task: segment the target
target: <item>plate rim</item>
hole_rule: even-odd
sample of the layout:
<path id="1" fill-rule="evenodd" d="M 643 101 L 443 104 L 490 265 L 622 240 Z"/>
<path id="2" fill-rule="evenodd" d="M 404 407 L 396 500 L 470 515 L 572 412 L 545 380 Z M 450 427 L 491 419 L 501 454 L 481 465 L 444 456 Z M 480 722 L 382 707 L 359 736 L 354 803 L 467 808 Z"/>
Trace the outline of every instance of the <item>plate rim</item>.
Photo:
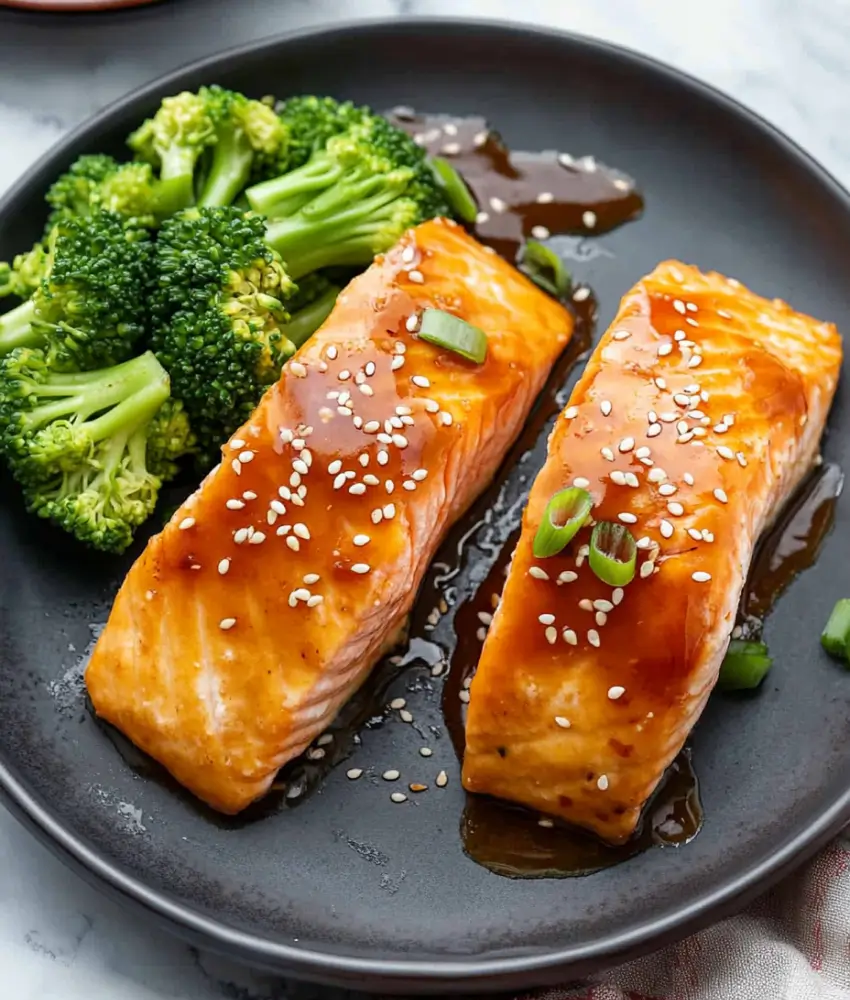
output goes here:
<path id="1" fill-rule="evenodd" d="M 522 988 L 589 973 L 653 951 L 678 940 L 734 912 L 796 868 L 829 842 L 850 820 L 850 786 L 789 841 L 763 860 L 663 917 L 652 917 L 592 942 L 507 955 L 499 954 L 435 960 L 361 957 L 293 945 L 225 924 L 131 875 L 63 823 L 14 773 L 14 764 L 0 757 L 0 800 L 19 821 L 68 866 L 99 889 L 142 910 L 178 936 L 259 967 L 288 972 L 305 980 L 378 991 L 443 992 L 448 984 L 462 984 L 465 989 Z M 473 34 L 477 31 L 554 41 L 582 48 L 648 73 L 713 103 L 799 163 L 850 212 L 850 193 L 815 157 L 762 116 L 723 91 L 678 68 L 629 47 L 573 31 L 538 24 L 477 17 L 401 16 L 351 19 L 327 25 L 306 26 L 227 48 L 184 64 L 137 87 L 85 119 L 43 153 L 0 199 L 1 218 L 47 165 L 68 152 L 93 129 L 141 99 L 148 98 L 188 76 L 266 50 L 305 40 L 392 29 L 410 32 L 418 27 Z"/>

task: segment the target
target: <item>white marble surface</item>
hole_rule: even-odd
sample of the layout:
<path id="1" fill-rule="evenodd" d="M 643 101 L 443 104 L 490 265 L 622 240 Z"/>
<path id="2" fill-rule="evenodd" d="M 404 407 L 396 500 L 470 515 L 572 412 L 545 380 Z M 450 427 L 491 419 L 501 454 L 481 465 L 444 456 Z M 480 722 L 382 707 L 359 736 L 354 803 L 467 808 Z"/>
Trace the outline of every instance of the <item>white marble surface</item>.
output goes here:
<path id="1" fill-rule="evenodd" d="M 66 130 L 136 85 L 190 59 L 242 41 L 295 27 L 346 18 L 410 14 L 518 19 L 559 26 L 608 39 L 656 56 L 721 88 L 757 110 L 818 158 L 840 180 L 850 187 L 850 145 L 847 52 L 850 45 L 850 0 L 565 0 L 357 0 L 250 0 L 216 5 L 214 17 L 206 0 L 168 0 L 167 20 L 142 11 L 113 17 L 52 18 L 0 12 L 0 193 Z M 283 984 L 198 953 L 136 921 L 65 870 L 0 807 L 0 995 L 11 1000 L 270 1000 L 318 995 L 314 988 Z M 181 56 L 162 45 L 161 30 L 178 31 L 186 41 Z M 323 990 L 326 1000 L 343 994 Z"/>

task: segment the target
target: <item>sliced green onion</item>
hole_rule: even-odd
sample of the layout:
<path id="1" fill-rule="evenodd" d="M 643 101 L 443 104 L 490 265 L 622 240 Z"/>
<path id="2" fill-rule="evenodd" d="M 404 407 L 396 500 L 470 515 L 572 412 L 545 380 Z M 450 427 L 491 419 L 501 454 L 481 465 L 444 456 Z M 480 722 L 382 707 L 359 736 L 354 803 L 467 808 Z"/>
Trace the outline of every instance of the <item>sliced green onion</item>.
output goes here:
<path id="1" fill-rule="evenodd" d="M 837 602 L 821 635 L 821 643 L 823 647 L 830 655 L 846 660 L 850 659 L 850 599 L 842 599 Z"/>
<path id="2" fill-rule="evenodd" d="M 487 352 L 487 337 L 483 331 L 451 313 L 436 309 L 425 309 L 422 315 L 418 334 L 421 339 L 452 351 L 469 360 L 480 364 L 484 362 Z"/>
<path id="3" fill-rule="evenodd" d="M 592 506 L 592 498 L 586 490 L 578 487 L 572 487 L 560 491 L 551 498 L 546 507 L 542 521 L 537 531 L 533 544 L 533 555 L 538 558 L 546 558 L 557 554 L 566 546 L 588 519 Z"/>
<path id="4" fill-rule="evenodd" d="M 551 248 L 535 240 L 529 239 L 524 245 L 518 268 L 540 287 L 556 298 L 565 298 L 571 288 L 571 277 L 562 260 Z"/>
<path id="5" fill-rule="evenodd" d="M 590 567 L 596 576 L 605 583 L 614 587 L 622 587 L 630 583 L 635 574 L 637 551 L 636 544 L 630 531 L 620 524 L 611 522 L 599 522 L 592 531 L 588 560 Z"/>
<path id="6" fill-rule="evenodd" d="M 730 691 L 755 689 L 762 681 L 771 668 L 773 662 L 764 643 L 741 640 L 732 640 L 720 668 L 717 685 L 721 690 Z"/>
<path id="7" fill-rule="evenodd" d="M 468 223 L 475 223 L 478 211 L 478 207 L 460 173 L 446 159 L 435 157 L 429 161 L 438 183 L 442 189 L 450 206 L 458 217 Z"/>

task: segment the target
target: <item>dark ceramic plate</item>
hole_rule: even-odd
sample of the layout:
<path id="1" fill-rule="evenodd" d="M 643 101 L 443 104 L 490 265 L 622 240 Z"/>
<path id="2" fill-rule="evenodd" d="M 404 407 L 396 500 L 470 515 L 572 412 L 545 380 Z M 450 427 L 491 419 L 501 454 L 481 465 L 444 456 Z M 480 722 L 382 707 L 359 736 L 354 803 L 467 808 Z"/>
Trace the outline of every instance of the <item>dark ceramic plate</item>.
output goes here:
<path id="1" fill-rule="evenodd" d="M 812 852 L 850 819 L 850 677 L 819 652 L 818 633 L 837 597 L 850 594 L 850 499 L 839 500 L 835 531 L 818 563 L 795 582 L 767 622 L 766 638 L 778 661 L 764 689 L 752 700 L 713 699 L 691 742 L 707 820 L 699 837 L 681 849 L 654 849 L 591 877 L 568 880 L 509 880 L 467 859 L 458 833 L 465 802 L 449 740 L 426 727 L 442 725 L 439 684 L 415 664 L 391 688 L 405 693 L 434 752 L 428 775 L 447 767 L 450 784 L 401 807 L 391 804 L 386 784 L 346 781 L 345 768 L 335 768 L 317 793 L 292 810 L 276 803 L 238 822 L 218 820 L 148 769 L 131 765 L 85 710 L 77 663 L 129 563 L 89 556 L 24 515 L 8 489 L 0 514 L 0 549 L 5 567 L 0 584 L 0 782 L 15 813 L 80 873 L 196 943 L 296 975 L 369 989 L 441 991 L 524 986 L 579 975 L 677 938 L 742 904 Z M 790 142 L 727 98 L 661 65 L 601 43 L 554 33 L 484 23 L 396 21 L 301 34 L 218 56 L 157 82 L 100 114 L 44 159 L 0 205 L 0 259 L 37 237 L 45 185 L 81 151 L 120 150 L 123 138 L 166 93 L 215 81 L 253 93 L 326 92 L 385 108 L 401 102 L 427 110 L 487 115 L 513 147 L 591 153 L 637 177 L 647 198 L 644 218 L 591 243 L 600 253 L 580 254 L 574 272 L 596 288 L 602 328 L 611 320 L 621 293 L 661 259 L 672 256 L 737 276 L 753 288 L 850 329 L 850 202 L 839 186 Z M 423 737 L 397 719 L 365 731 L 349 766 L 425 770 L 417 751 Z M 489 565 L 500 541 L 498 517 L 474 537 L 461 562 L 467 583 Z M 847 465 L 850 417 L 840 390 L 826 446 L 826 457 Z M 508 475 L 507 496 L 541 460 L 542 439 L 535 452 Z"/>

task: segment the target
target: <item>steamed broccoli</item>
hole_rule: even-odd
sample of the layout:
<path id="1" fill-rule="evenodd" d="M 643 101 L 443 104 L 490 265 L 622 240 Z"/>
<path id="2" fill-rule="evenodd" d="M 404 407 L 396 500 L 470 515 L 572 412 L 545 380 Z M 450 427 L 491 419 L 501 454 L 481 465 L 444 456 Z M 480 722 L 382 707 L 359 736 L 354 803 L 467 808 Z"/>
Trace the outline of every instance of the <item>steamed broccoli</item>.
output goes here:
<path id="1" fill-rule="evenodd" d="M 187 92 L 165 98 L 154 116 L 143 123 L 128 139 L 128 143 L 137 155 L 160 169 L 161 193 L 165 215 L 195 203 L 197 187 L 197 203 L 206 206 L 226 205 L 233 201 L 249 179 L 255 159 L 277 160 L 287 137 L 286 130 L 273 110 L 263 103 L 217 86 L 201 88 L 197 93 Z"/>
<path id="2" fill-rule="evenodd" d="M 31 298 L 0 317 L 0 356 L 20 347 L 45 347 L 55 368 L 65 370 L 96 368 L 117 363 L 129 357 L 144 333 L 152 258 L 152 245 L 145 231 L 128 228 L 121 216 L 96 210 L 89 218 L 67 218 L 54 229 L 48 242 L 47 274 Z"/>
<path id="3" fill-rule="evenodd" d="M 329 139 L 348 130 L 352 126 L 361 123 L 373 114 L 369 108 L 354 105 L 351 101 L 339 102 L 333 98 L 307 95 L 292 97 L 279 103 L 277 111 L 287 132 L 287 141 L 276 164 L 278 169 L 268 175 L 273 178 L 304 165 L 314 153 L 324 148 Z"/>
<path id="4" fill-rule="evenodd" d="M 169 377 L 150 351 L 113 368 L 81 373 L 57 374 L 43 350 L 23 348 L 0 360 L 0 446 L 16 479 L 22 485 L 28 510 L 54 522 L 84 543 L 103 551 L 122 552 L 131 542 L 135 529 L 151 516 L 164 475 L 172 474 L 174 457 L 191 446 L 187 425 L 169 399 Z"/>
<path id="5" fill-rule="evenodd" d="M 249 416 L 266 387 L 278 378 L 283 363 L 296 349 L 283 331 L 290 318 L 285 302 L 296 290 L 279 258 L 265 243 L 263 219 L 230 207 L 189 209 L 164 222 L 156 247 L 157 287 L 151 299 L 154 318 L 153 345 L 159 359 L 171 375 L 175 397 L 183 401 L 197 437 L 202 460 L 213 462 L 223 441 Z"/>
<path id="6" fill-rule="evenodd" d="M 361 267 L 370 264 L 374 256 L 389 249 L 410 226 L 439 215 L 451 214 L 423 151 L 410 137 L 379 116 L 372 115 L 328 140 L 324 148 L 314 153 L 304 165 L 277 178 L 252 187 L 245 193 L 253 210 L 270 216 L 266 240 L 281 256 L 294 280 L 314 270 L 335 266 Z"/>
<path id="7" fill-rule="evenodd" d="M 37 243 L 30 251 L 17 255 L 11 265 L 7 262 L 0 262 L 0 298 L 11 295 L 27 299 L 38 287 L 49 269 L 50 259 L 47 247 L 41 243 Z"/>
<path id="8" fill-rule="evenodd" d="M 132 220 L 134 225 L 152 227 L 156 225 L 161 208 L 158 184 L 149 163 L 121 163 L 106 154 L 82 155 L 70 167 L 49 189 L 46 199 L 52 210 L 48 220 L 47 233 L 56 225 L 68 218 L 87 217 L 99 209 L 113 212 Z"/>

